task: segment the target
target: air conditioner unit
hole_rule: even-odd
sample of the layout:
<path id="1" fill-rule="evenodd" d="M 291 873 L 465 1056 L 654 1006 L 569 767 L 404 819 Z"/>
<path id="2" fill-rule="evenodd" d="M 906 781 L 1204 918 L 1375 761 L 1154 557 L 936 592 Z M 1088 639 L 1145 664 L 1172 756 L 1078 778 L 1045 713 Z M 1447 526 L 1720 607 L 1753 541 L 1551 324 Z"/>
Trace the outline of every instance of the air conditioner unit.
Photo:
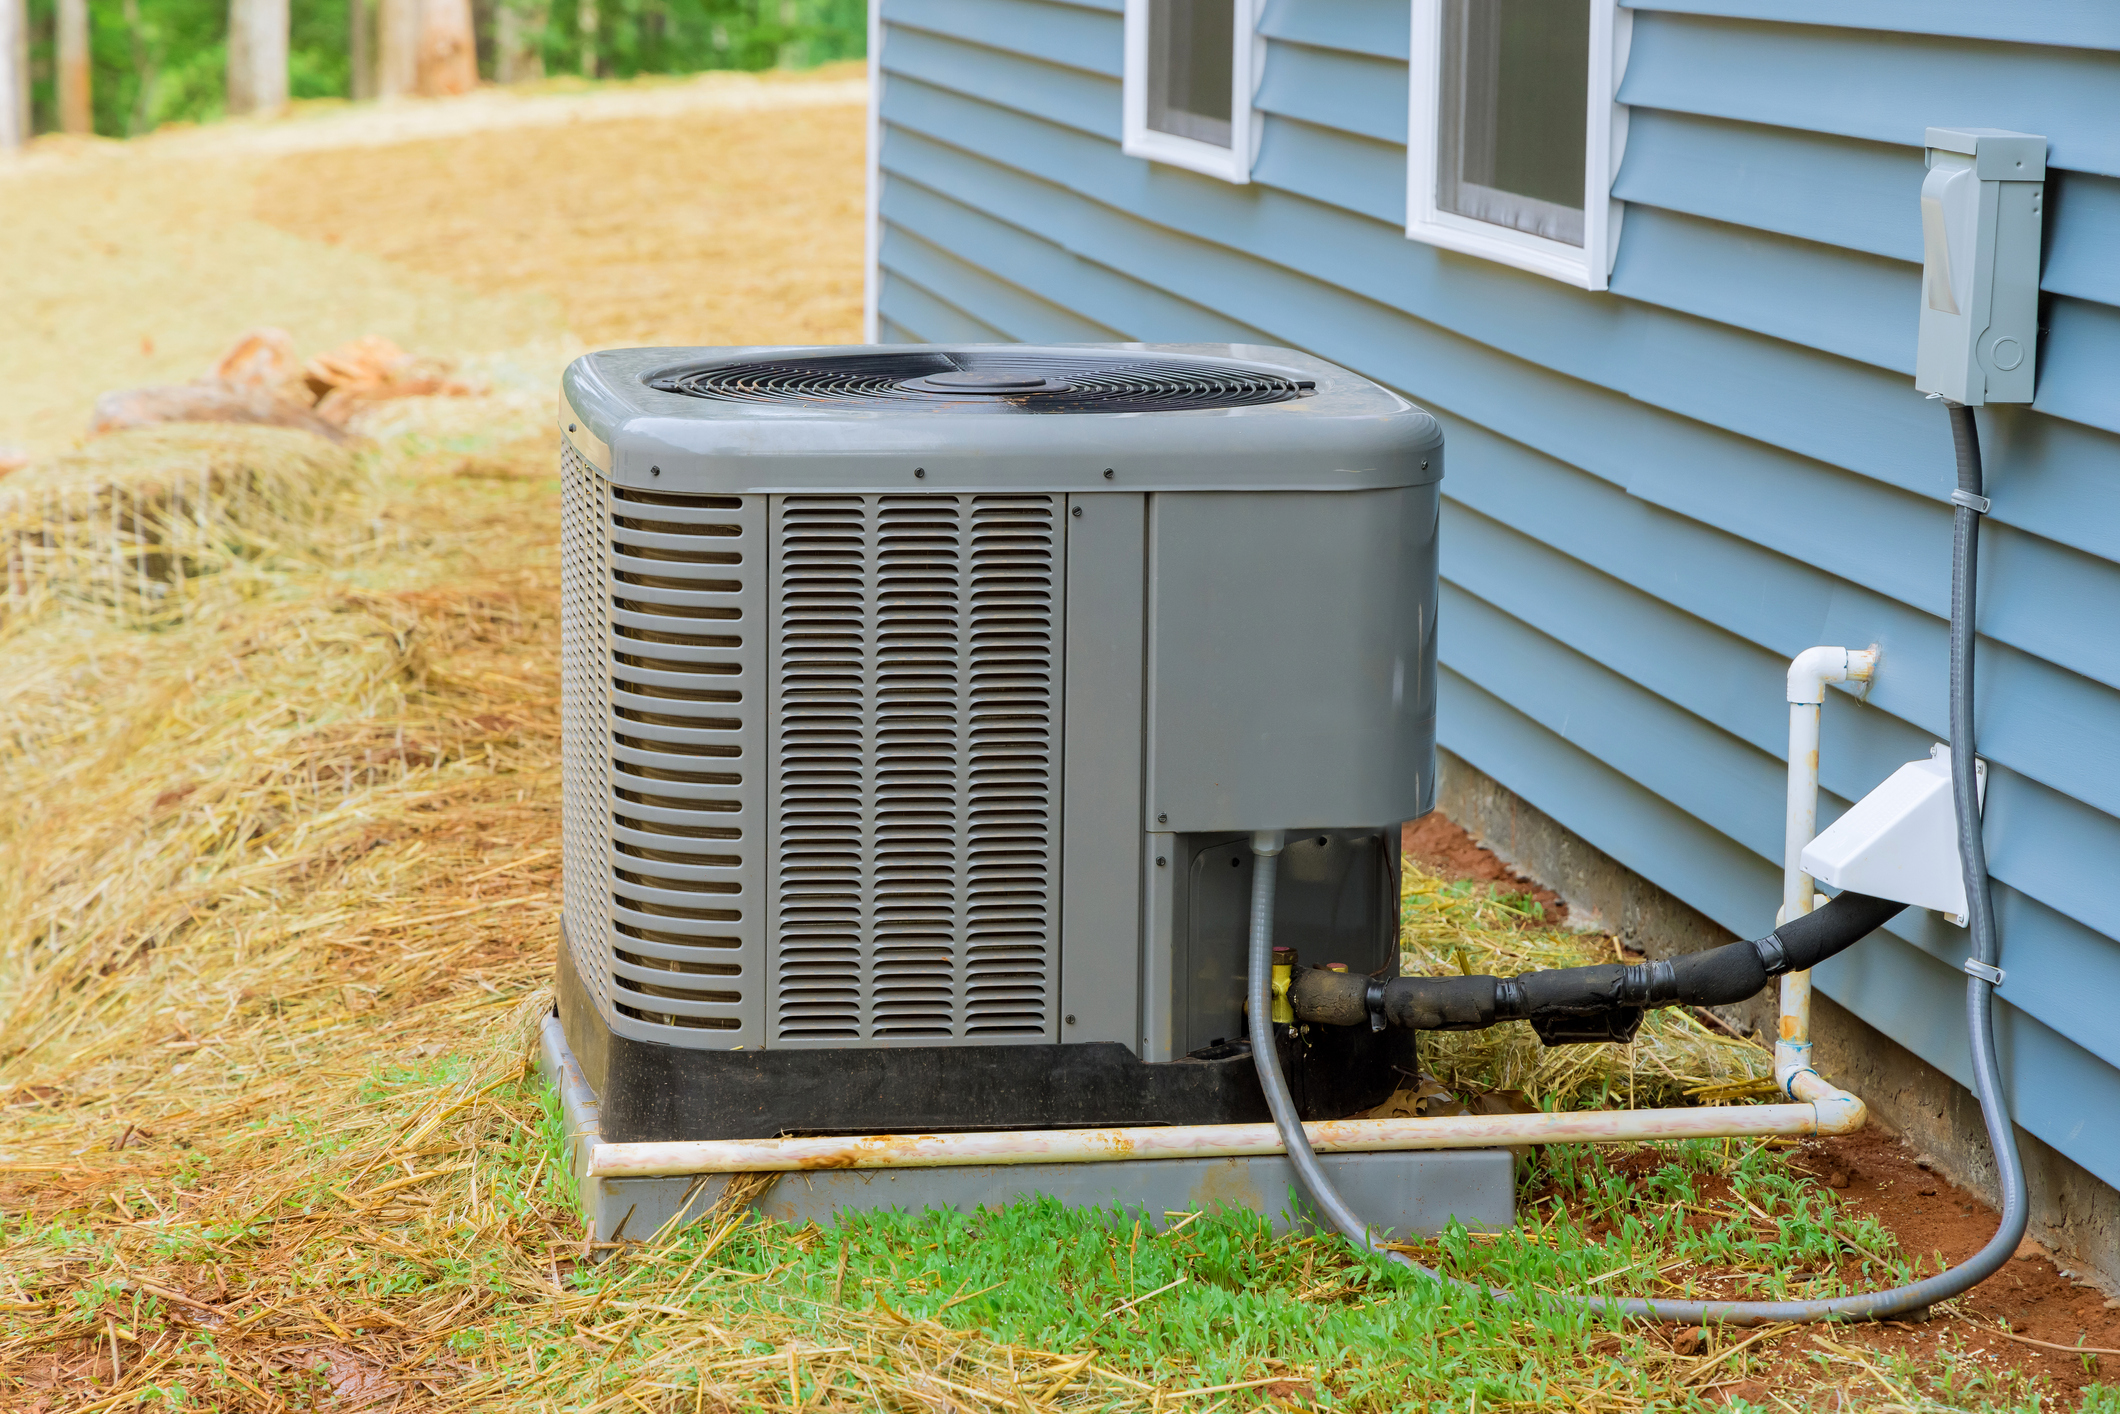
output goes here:
<path id="1" fill-rule="evenodd" d="M 1288 829 L 1275 938 L 1315 964 L 1397 973 L 1398 825 L 1433 805 L 1439 429 L 1433 417 L 1362 377 L 1287 349 L 1208 345 L 651 349 L 590 354 L 563 379 L 564 918 L 558 984 L 561 1025 L 600 1101 L 605 1140 L 1244 1121 L 1267 1116 L 1242 1036 L 1250 830 Z M 1290 1034 L 1283 1057 L 1308 1115 L 1336 1117 L 1379 1102 L 1411 1066 L 1411 1032 L 1322 1027 Z"/>

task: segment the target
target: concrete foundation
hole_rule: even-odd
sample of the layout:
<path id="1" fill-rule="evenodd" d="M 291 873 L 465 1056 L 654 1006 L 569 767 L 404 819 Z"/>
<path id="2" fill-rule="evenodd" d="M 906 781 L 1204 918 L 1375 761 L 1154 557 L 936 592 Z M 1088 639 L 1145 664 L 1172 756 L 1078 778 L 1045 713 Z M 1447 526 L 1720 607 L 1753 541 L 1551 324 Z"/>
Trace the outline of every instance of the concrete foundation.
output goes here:
<path id="1" fill-rule="evenodd" d="M 1284 1156 L 1185 1158 L 1087 1163 L 825 1170 L 783 1173 L 749 1203 L 761 1217 L 829 1226 L 841 1212 L 995 1208 L 1028 1196 L 1050 1196 L 1071 1207 L 1100 1207 L 1144 1218 L 1159 1231 L 1170 1220 L 1198 1210 L 1248 1209 L 1271 1216 L 1277 1231 L 1313 1227 L 1314 1213 L 1296 1191 L 1293 1172 Z M 1514 1223 L 1514 1170 L 1509 1150 L 1322 1155 L 1323 1168 L 1357 1211 L 1390 1236 L 1434 1234 L 1455 1220 L 1472 1229 L 1498 1230 Z M 588 1162 L 601 1141 L 598 1101 L 575 1062 L 556 1018 L 547 1018 L 542 1035 L 542 1070 L 559 1091 L 569 1140 L 568 1158 L 595 1241 L 647 1240 L 674 1223 L 694 1222 L 714 1207 L 734 1176 L 720 1174 L 631 1179 L 590 1178 Z"/>
<path id="2" fill-rule="evenodd" d="M 1438 809 L 1518 872 L 1558 894 L 1576 918 L 1609 930 L 1653 958 L 1692 952 L 1734 941 L 1736 936 L 1666 891 L 1618 863 L 1464 760 L 1440 751 Z M 1814 993 L 1812 1030 L 1817 1068 L 1832 1082 L 1865 1099 L 1873 1122 L 1926 1154 L 1947 1177 L 1996 1205 L 1999 1196 L 1979 1105 L 1972 1093 L 1827 997 Z M 2017 1135 L 2029 1182 L 2031 1236 L 2109 1291 L 2120 1290 L 2120 1192 L 2020 1128 Z M 1742 1006 L 1717 1009 L 1724 1019 L 1755 1037 L 1771 1038 L 1777 1008 L 1771 989 Z"/>

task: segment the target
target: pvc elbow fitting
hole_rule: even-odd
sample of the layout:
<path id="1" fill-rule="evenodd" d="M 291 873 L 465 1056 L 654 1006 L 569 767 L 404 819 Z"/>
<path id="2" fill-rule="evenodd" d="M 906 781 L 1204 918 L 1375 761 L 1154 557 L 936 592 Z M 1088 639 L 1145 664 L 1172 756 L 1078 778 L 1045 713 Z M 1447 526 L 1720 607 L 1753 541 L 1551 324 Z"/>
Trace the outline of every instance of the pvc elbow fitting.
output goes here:
<path id="1" fill-rule="evenodd" d="M 1850 650 L 1842 647 L 1820 646 L 1805 650 L 1791 661 L 1787 674 L 1787 701 L 1792 704 L 1814 705 L 1823 703 L 1824 685 L 1829 682 L 1867 681 L 1874 670 L 1878 657 L 1876 650 Z"/>
<path id="2" fill-rule="evenodd" d="M 1866 1104 L 1859 1098 L 1828 1083 L 1813 1070 L 1806 1068 L 1789 1075 L 1783 1084 L 1793 1099 L 1811 1104 L 1816 1116 L 1816 1134 L 1833 1135 L 1854 1132 L 1862 1128 L 1867 1118 Z"/>

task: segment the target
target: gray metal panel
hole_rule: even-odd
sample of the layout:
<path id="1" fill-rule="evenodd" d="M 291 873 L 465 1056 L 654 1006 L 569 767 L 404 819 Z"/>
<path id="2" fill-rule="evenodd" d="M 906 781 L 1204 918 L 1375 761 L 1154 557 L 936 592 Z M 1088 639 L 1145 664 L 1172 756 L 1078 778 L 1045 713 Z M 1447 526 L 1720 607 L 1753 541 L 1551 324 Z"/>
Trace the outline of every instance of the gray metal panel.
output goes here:
<path id="1" fill-rule="evenodd" d="M 1291 835 L 1279 863 L 1274 924 L 1275 944 L 1296 949 L 1304 965 L 1344 964 L 1356 973 L 1396 975 L 1399 963 L 1396 831 L 1370 828 Z M 1173 1049 L 1186 1053 L 1245 1036 L 1244 999 L 1247 977 L 1247 940 L 1253 860 L 1246 835 L 1180 836 L 1172 871 L 1183 870 L 1184 901 L 1180 931 L 1182 1027 Z"/>
<path id="2" fill-rule="evenodd" d="M 1071 496 L 1066 531 L 1065 695 L 1063 725 L 1060 970 L 1061 1038 L 1070 1042 L 1115 1041 L 1132 1048 L 1138 1045 L 1141 919 L 1140 880 L 1145 583 L 1145 497 L 1139 494 Z"/>
<path id="3" fill-rule="evenodd" d="M 1178 857 L 1179 836 L 1170 833 L 1152 832 L 1144 836 L 1141 869 L 1145 880 L 1141 958 L 1139 1057 L 1147 1062 L 1171 1061 L 1182 1052 L 1179 1043 L 1185 999 L 1184 974 L 1178 957 L 1184 922 L 1179 915 L 1186 897 L 1182 862 Z"/>
<path id="4" fill-rule="evenodd" d="M 717 494 L 1008 490 L 1026 492 L 1181 489 L 1363 489 L 1424 483 L 1440 473 L 1422 470 L 1441 438 L 1433 417 L 1396 394 L 1334 365 L 1292 350 L 1232 343 L 1120 346 L 1273 373 L 1315 384 L 1312 392 L 1288 402 L 1117 415 L 948 412 L 914 403 L 903 412 L 820 401 L 732 402 L 653 390 L 644 380 L 669 370 L 711 362 L 831 351 L 789 347 L 619 349 L 582 356 L 565 370 L 562 393 L 582 423 L 611 446 L 610 479 L 617 485 Z M 1068 345 L 1027 346 L 1065 354 Z"/>
<path id="5" fill-rule="evenodd" d="M 1432 805 L 1437 495 L 1433 486 L 1370 493 L 1158 496 L 1152 518 L 1154 585 L 1151 609 L 1148 827 L 1187 831 L 1322 828 L 1414 818 Z"/>
<path id="6" fill-rule="evenodd" d="M 1060 498 L 1040 494 L 773 497 L 774 606 L 770 619 L 773 849 L 770 1047 L 1028 1043 L 1060 1040 L 1053 994 L 1057 966 L 1059 679 L 1064 612 Z"/>

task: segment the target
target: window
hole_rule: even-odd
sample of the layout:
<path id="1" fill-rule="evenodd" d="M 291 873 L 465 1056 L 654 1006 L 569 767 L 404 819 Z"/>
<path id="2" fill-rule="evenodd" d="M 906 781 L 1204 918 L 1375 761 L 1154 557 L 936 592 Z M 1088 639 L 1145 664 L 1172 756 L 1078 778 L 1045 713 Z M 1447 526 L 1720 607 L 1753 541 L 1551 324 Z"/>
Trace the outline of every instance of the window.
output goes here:
<path id="1" fill-rule="evenodd" d="M 1593 288 L 1605 289 L 1617 231 L 1617 207 L 1608 194 L 1625 128 L 1625 113 L 1614 101 L 1629 22 L 1615 0 L 1414 0 L 1410 94 L 1408 236 Z"/>
<path id="2" fill-rule="evenodd" d="M 1239 183 L 1249 182 L 1254 128 L 1251 104 L 1254 51 L 1253 0 L 1125 0 L 1124 150 L 1130 155 L 1183 167 Z"/>

